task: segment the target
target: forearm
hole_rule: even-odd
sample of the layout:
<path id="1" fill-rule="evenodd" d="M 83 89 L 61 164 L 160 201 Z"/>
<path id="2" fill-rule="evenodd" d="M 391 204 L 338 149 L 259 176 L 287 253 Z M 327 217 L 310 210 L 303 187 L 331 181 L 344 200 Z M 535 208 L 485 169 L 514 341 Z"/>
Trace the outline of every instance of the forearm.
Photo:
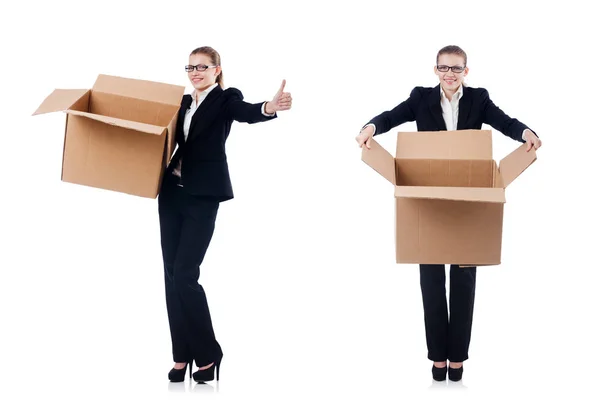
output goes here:
<path id="1" fill-rule="evenodd" d="M 240 122 L 252 124 L 253 123 L 263 122 L 277 118 L 277 113 L 269 113 L 269 108 L 267 103 L 265 102 L 253 104 L 241 101 L 237 101 L 232 104 L 230 109 L 234 120 Z"/>
<path id="2" fill-rule="evenodd" d="M 500 132 L 504 135 L 520 142 L 525 142 L 524 135 L 526 130 L 531 130 L 529 127 L 517 119 L 509 116 L 497 106 L 493 102 L 489 97 L 488 91 L 484 91 L 483 99 L 484 117 L 484 122 Z"/>
<path id="3" fill-rule="evenodd" d="M 410 97 L 392 109 L 381 113 L 370 120 L 365 126 L 371 124 L 374 128 L 374 136 L 385 133 L 398 126 L 404 123 L 414 121 L 415 119 L 415 108 L 420 97 L 420 94 L 415 87 L 411 92 Z"/>

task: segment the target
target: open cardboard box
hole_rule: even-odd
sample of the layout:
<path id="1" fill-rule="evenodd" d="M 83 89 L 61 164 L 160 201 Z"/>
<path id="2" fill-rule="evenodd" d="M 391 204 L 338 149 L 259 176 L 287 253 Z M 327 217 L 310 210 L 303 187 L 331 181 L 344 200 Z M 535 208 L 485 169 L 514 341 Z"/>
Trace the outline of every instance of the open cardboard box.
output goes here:
<path id="1" fill-rule="evenodd" d="M 537 159 L 534 147 L 528 152 L 524 143 L 497 164 L 492 155 L 492 130 L 460 130 L 456 131 L 414 132 L 398 132 L 396 158 L 374 140 L 370 140 L 371 149 L 363 148 L 361 159 L 395 186 L 396 218 L 396 263 L 441 264 L 457 264 L 463 266 L 496 265 L 501 263 L 502 229 L 506 187 Z"/>
<path id="2" fill-rule="evenodd" d="M 175 147 L 175 128 L 184 86 L 104 75 L 99 75 L 92 89 L 55 89 L 42 103 L 33 115 L 62 111 L 66 112 L 66 120 L 61 181 L 151 198 L 155 198 L 158 194 L 163 174 Z"/>

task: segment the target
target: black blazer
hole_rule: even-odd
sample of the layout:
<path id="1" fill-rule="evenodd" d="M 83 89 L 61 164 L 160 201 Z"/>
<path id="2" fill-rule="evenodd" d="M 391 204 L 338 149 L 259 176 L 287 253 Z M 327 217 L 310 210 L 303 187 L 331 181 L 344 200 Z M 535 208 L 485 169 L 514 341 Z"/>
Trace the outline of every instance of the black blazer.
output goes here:
<path id="1" fill-rule="evenodd" d="M 415 87 L 411 92 L 409 98 L 392 109 L 381 113 L 366 124 L 373 123 L 376 128 L 375 135 L 382 134 L 397 126 L 406 122 L 416 121 L 418 131 L 440 131 L 447 130 L 442 113 L 441 105 L 440 84 L 435 87 Z M 459 116 L 457 126 L 457 130 L 472 129 L 481 129 L 483 123 L 487 124 L 509 137 L 520 142 L 525 142 L 522 138 L 523 131 L 530 128 L 518 120 L 507 115 L 492 102 L 486 89 L 467 87 L 463 85 L 463 95 L 459 102 Z"/>
<path id="2" fill-rule="evenodd" d="M 181 183 L 184 190 L 193 195 L 206 196 L 224 201 L 234 198 L 225 149 L 225 144 L 234 120 L 251 124 L 275 119 L 278 115 L 266 116 L 262 114 L 261 108 L 264 102 L 253 104 L 244 101 L 241 91 L 235 88 L 228 88 L 224 90 L 218 85 L 209 93 L 193 115 L 187 139 L 184 141 L 183 126 L 186 110 L 190 108 L 193 99 L 191 95 L 187 94 L 183 96 L 177 122 L 175 136 L 178 146 L 165 173 L 169 175 L 182 157 L 181 176 Z"/>

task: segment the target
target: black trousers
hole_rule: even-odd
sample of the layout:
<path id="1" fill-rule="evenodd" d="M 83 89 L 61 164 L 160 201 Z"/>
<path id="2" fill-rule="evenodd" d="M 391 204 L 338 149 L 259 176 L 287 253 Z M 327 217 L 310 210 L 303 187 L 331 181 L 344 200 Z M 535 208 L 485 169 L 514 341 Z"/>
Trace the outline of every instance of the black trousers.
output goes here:
<path id="1" fill-rule="evenodd" d="M 420 280 L 423 302 L 428 359 L 435 361 L 442 361 L 461 362 L 468 359 L 468 352 L 471 336 L 476 280 L 476 267 L 466 267 L 462 268 L 457 265 L 450 265 L 450 310 L 449 315 L 446 297 L 446 278 L 445 265 L 420 265 Z"/>
<path id="2" fill-rule="evenodd" d="M 165 281 L 166 303 L 172 343 L 173 358 L 175 362 L 188 362 L 195 359 L 197 366 L 206 366 L 222 356 L 221 347 L 216 340 L 206 296 L 203 287 L 198 283 L 200 266 L 204 258 L 214 231 L 219 202 L 213 199 L 197 197 L 188 194 L 182 187 L 178 186 L 178 178 L 167 172 L 158 199 L 158 206 Z"/>

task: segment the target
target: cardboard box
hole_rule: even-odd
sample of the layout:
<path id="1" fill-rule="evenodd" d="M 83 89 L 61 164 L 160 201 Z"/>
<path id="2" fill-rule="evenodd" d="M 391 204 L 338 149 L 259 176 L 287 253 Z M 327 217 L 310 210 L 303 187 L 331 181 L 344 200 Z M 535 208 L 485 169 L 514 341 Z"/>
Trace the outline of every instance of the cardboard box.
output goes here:
<path id="1" fill-rule="evenodd" d="M 492 130 L 460 130 L 456 131 L 422 132 L 398 132 L 396 158 L 374 140 L 370 141 L 371 149 L 363 148 L 361 159 L 395 186 L 396 220 L 396 263 L 443 264 L 456 264 L 464 266 L 487 265 L 496 265 L 501 263 L 502 231 L 506 187 L 537 159 L 534 147 L 528 153 L 524 143 L 497 164 L 492 155 Z"/>
<path id="2" fill-rule="evenodd" d="M 42 103 L 33 115 L 62 111 L 66 113 L 66 118 L 61 181 L 120 192 L 143 197 L 155 198 L 159 190 L 163 174 L 175 147 L 174 134 L 184 86 L 104 75 L 99 75 L 92 89 L 55 89 Z"/>

